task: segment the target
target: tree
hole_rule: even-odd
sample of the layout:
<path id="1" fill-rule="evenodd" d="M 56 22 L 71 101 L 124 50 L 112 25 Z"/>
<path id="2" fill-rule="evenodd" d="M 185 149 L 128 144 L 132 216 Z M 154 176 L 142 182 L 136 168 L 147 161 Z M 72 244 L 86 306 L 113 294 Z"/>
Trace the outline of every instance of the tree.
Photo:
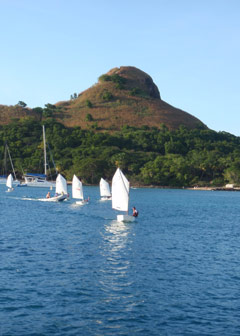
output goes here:
<path id="1" fill-rule="evenodd" d="M 39 118 L 40 122 L 42 120 L 43 112 L 44 111 L 43 108 L 39 107 L 36 107 L 31 110 L 36 113 Z"/>
<path id="2" fill-rule="evenodd" d="M 240 185 L 240 160 L 237 160 L 233 162 L 230 167 L 224 170 L 224 177 L 226 182 Z"/>
<path id="3" fill-rule="evenodd" d="M 113 98 L 113 96 L 111 92 L 107 91 L 105 91 L 102 95 L 102 99 L 106 101 L 111 101 Z"/>
<path id="4" fill-rule="evenodd" d="M 85 118 L 86 121 L 93 121 L 93 118 L 91 114 L 89 113 L 88 113 Z"/>
<path id="5" fill-rule="evenodd" d="M 86 105 L 87 107 L 92 108 L 93 106 L 92 102 L 90 100 L 86 100 Z"/>
<path id="6" fill-rule="evenodd" d="M 45 108 L 50 109 L 56 109 L 56 106 L 52 104 L 48 103 L 49 104 L 45 104 Z"/>
<path id="7" fill-rule="evenodd" d="M 77 93 L 75 93 L 69 97 L 71 98 L 69 99 L 73 100 L 77 98 L 77 96 L 78 98 Z"/>
<path id="8" fill-rule="evenodd" d="M 20 102 L 19 100 L 18 105 L 24 108 L 28 105 L 24 102 L 22 101 L 21 100 Z"/>
<path id="9" fill-rule="evenodd" d="M 101 176 L 105 176 L 105 172 L 104 171 L 106 166 L 106 162 L 102 160 L 94 158 L 88 157 L 83 160 L 79 160 L 75 166 L 75 170 L 76 174 L 80 176 L 88 183 L 99 183 Z"/>
<path id="10" fill-rule="evenodd" d="M 98 78 L 100 82 L 112 81 L 111 80 L 111 76 L 104 74 L 102 75 Z"/>

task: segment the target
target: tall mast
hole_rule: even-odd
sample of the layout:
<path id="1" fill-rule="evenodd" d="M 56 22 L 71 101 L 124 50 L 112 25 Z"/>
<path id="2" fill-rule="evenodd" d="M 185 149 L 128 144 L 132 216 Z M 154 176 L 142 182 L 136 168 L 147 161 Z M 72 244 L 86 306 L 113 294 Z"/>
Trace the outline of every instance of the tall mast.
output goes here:
<path id="1" fill-rule="evenodd" d="M 46 146 L 45 131 L 45 127 L 43 124 L 42 128 L 43 126 L 43 137 L 44 153 L 44 174 L 47 175 L 47 161 L 46 150 Z"/>
<path id="2" fill-rule="evenodd" d="M 7 142 L 5 142 L 4 156 L 3 171 L 3 175 L 7 175 Z"/>
<path id="3" fill-rule="evenodd" d="M 9 157 L 11 165 L 15 180 L 16 180 L 16 176 L 13 164 L 9 149 L 8 145 L 7 144 L 6 142 L 6 147 Z"/>

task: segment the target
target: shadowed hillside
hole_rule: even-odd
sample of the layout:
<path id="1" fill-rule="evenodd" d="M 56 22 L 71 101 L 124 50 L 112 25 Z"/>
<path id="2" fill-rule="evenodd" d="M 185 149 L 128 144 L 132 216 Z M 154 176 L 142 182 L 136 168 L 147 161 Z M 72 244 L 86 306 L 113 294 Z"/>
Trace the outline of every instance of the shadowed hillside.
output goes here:
<path id="1" fill-rule="evenodd" d="M 99 77 L 98 83 L 67 101 L 56 103 L 52 112 L 52 116 L 58 121 L 68 127 L 79 126 L 86 128 L 117 130 L 126 125 L 140 127 L 146 125 L 150 127 L 160 127 L 163 123 L 170 129 L 177 129 L 180 125 L 184 125 L 190 129 L 194 128 L 200 125 L 206 127 L 201 121 L 190 114 L 174 107 L 168 104 L 162 100 L 158 89 L 149 75 L 134 67 L 121 67 L 112 69 L 106 74 Z M 21 108 L 15 106 L 11 107 L 0 106 L 0 124 L 8 123 L 13 118 L 18 118 L 31 115 L 35 118 L 39 118 L 39 114 L 33 110 Z"/>

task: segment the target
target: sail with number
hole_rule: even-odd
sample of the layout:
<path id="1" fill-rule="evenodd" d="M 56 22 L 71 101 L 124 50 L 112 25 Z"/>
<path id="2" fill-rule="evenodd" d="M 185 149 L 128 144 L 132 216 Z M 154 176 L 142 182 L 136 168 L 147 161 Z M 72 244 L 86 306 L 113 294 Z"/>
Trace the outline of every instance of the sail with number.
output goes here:
<path id="1" fill-rule="evenodd" d="M 73 177 L 72 184 L 72 198 L 79 199 L 83 199 L 83 190 L 82 183 L 75 174 Z"/>
<path id="2" fill-rule="evenodd" d="M 102 178 L 101 177 L 100 184 L 100 196 L 103 197 L 111 197 L 111 194 L 109 184 L 107 181 Z"/>
<path id="3" fill-rule="evenodd" d="M 56 181 L 56 193 L 59 194 L 68 194 L 67 189 L 67 183 L 65 178 L 60 174 L 58 174 Z"/>
<path id="4" fill-rule="evenodd" d="M 129 182 L 120 169 L 121 168 L 118 168 L 113 177 L 112 182 L 112 208 L 121 211 L 128 211 L 129 197 Z"/>

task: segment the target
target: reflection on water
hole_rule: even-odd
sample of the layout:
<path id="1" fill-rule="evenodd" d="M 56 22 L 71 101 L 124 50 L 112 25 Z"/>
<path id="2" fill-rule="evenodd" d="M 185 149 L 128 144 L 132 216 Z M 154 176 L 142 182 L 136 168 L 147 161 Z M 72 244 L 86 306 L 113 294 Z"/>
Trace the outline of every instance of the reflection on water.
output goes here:
<path id="1" fill-rule="evenodd" d="M 105 226 L 105 231 L 103 237 L 102 254 L 105 259 L 104 266 L 101 270 L 103 276 L 102 281 L 102 285 L 108 287 L 110 283 L 113 290 L 118 290 L 122 286 L 126 287 L 129 283 L 124 283 L 123 278 L 125 277 L 130 264 L 128 253 L 131 248 L 131 242 L 128 238 L 131 228 L 124 223 L 115 221 L 111 221 L 108 225 Z"/>
<path id="2" fill-rule="evenodd" d="M 104 250 L 105 250 L 109 253 L 109 252 L 114 253 L 118 252 L 120 250 L 125 248 L 128 241 L 128 236 L 131 228 L 127 225 L 125 223 L 114 220 L 109 223 L 110 224 L 105 226 L 104 245 Z"/>
<path id="3" fill-rule="evenodd" d="M 132 227 L 123 223 L 115 221 L 111 221 L 103 228 L 105 229 L 102 234 L 102 244 L 100 249 L 103 259 L 103 261 L 99 276 L 99 286 L 103 294 L 102 305 L 102 320 L 109 319 L 108 312 L 114 311 L 118 317 L 116 320 L 111 315 L 111 320 L 112 328 L 118 328 L 119 313 L 121 315 L 132 309 L 134 300 L 134 297 L 132 289 L 133 282 L 132 278 L 129 274 L 131 267 L 131 261 L 129 258 L 129 252 L 131 255 L 131 247 L 132 241 L 131 237 Z"/>
<path id="4" fill-rule="evenodd" d="M 1 225 L 0 246 L 0 303 L 0 335 L 40 335 L 65 336 L 92 335 L 116 336 L 129 335 L 133 336 L 184 335 L 239 335 L 239 316 L 240 298 L 239 294 L 240 254 L 240 227 L 239 223 L 240 193 L 181 190 L 147 189 L 132 190 L 135 202 L 142 211 L 138 223 L 127 224 L 111 220 L 116 217 L 109 203 L 99 202 L 99 191 L 97 187 L 88 188 L 91 201 L 87 206 L 74 207 L 72 200 L 58 204 L 45 202 L 23 201 L 23 197 L 36 199 L 42 197 L 43 191 L 36 188 L 16 188 L 13 194 L 4 192 L 5 187 L 0 185 L 0 221 Z"/>

